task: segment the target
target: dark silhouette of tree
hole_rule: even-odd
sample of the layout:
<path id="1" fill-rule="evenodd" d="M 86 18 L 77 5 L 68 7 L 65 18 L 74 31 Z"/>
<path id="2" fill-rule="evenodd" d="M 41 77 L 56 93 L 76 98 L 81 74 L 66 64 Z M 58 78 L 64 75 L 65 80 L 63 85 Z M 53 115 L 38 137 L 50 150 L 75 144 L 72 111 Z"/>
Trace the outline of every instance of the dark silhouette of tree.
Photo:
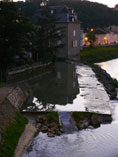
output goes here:
<path id="1" fill-rule="evenodd" d="M 43 9 L 41 11 L 41 16 L 37 17 L 37 23 L 36 21 L 37 29 L 37 46 L 36 50 L 39 60 L 40 58 L 44 61 L 52 60 L 54 63 L 56 55 L 54 54 L 58 53 L 58 50 L 64 46 L 64 43 L 62 42 L 64 35 L 64 28 L 59 26 L 57 22 L 57 19 L 55 15 L 50 13 L 51 9 L 47 7 L 43 7 Z"/>
<path id="2" fill-rule="evenodd" d="M 30 45 L 31 34 L 30 34 L 32 27 L 31 28 L 31 23 L 28 19 L 24 18 L 20 11 L 17 7 L 15 3 L 8 2 L 0 2 L 0 80 L 5 81 L 6 81 L 7 77 L 7 72 L 9 67 L 14 65 L 14 64 L 16 60 L 16 56 L 22 57 L 24 56 L 24 52 L 27 50 Z"/>
<path id="3" fill-rule="evenodd" d="M 94 46 L 93 45 L 96 40 L 96 38 L 95 33 L 93 28 L 91 29 L 90 30 L 87 34 L 88 40 L 88 41 L 90 44 L 90 46 Z"/>

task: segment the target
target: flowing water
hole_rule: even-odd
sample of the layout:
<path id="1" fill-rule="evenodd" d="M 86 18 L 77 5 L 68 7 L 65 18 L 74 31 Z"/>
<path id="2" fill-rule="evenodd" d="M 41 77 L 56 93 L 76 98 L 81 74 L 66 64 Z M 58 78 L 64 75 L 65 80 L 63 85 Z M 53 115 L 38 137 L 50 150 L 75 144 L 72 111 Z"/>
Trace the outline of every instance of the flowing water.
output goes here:
<path id="1" fill-rule="evenodd" d="M 108 114 L 112 114 L 113 120 L 111 124 L 102 124 L 99 128 L 95 129 L 88 129 L 80 131 L 76 131 L 76 129 L 70 133 L 59 136 L 53 138 L 49 138 L 45 133 L 39 133 L 29 144 L 26 148 L 22 157 L 118 157 L 118 101 L 110 101 L 105 91 L 103 86 L 99 83 L 95 77 L 95 75 L 92 71 L 88 66 L 83 66 L 67 64 L 64 63 L 61 65 L 58 63 L 55 70 L 42 78 L 39 78 L 32 83 L 31 84 L 33 88 L 31 95 L 29 99 L 23 109 L 24 112 L 29 111 L 42 111 L 49 110 L 59 111 L 62 120 L 67 129 L 71 123 L 69 111 L 91 111 Z M 66 111 L 65 113 L 62 111 Z"/>

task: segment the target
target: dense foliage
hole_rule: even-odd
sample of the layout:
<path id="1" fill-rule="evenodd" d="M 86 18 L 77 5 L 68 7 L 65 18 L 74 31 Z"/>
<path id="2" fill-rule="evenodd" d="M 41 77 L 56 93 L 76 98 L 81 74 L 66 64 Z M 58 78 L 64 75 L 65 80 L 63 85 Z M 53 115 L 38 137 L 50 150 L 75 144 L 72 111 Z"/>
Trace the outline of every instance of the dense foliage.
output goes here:
<path id="1" fill-rule="evenodd" d="M 30 45 L 31 37 L 31 32 L 32 28 L 31 27 L 31 23 L 28 19 L 24 18 L 21 12 L 17 7 L 15 3 L 8 3 L 0 2 L 0 80 L 6 80 L 6 75 L 8 68 L 14 64 L 15 64 L 16 60 L 16 56 L 22 57 L 24 57 L 24 55 L 25 51 L 29 49 Z"/>
<path id="2" fill-rule="evenodd" d="M 93 28 L 100 27 L 106 27 L 112 25 L 118 25 L 118 10 L 111 8 L 110 8 L 105 5 L 93 2 L 85 1 L 77 1 L 69 0 L 71 1 L 65 0 L 66 1 L 60 0 L 50 0 L 49 3 L 49 5 L 65 5 L 74 8 L 78 16 L 78 18 L 82 23 L 82 27 L 86 30 L 88 28 L 95 27 Z M 19 6 L 26 16 L 30 16 L 31 17 L 40 6 L 39 7 L 39 3 L 23 3 L 22 2 L 18 3 Z"/>
<path id="3" fill-rule="evenodd" d="M 43 59 L 44 60 L 50 60 L 55 61 L 56 54 L 54 53 L 58 53 L 58 50 L 64 46 L 62 40 L 64 36 L 64 28 L 56 25 L 58 24 L 56 24 L 57 19 L 55 15 L 50 14 L 50 9 L 48 7 L 44 7 L 41 13 L 41 16 L 43 16 L 43 18 L 39 16 L 36 21 L 37 21 L 36 26 L 37 24 L 37 42 L 40 44 L 37 44 L 37 47 L 35 52 L 38 54 L 38 57 Z"/>
<path id="4" fill-rule="evenodd" d="M 61 36 L 58 32 L 59 29 L 61 32 L 61 28 L 57 27 L 56 24 L 56 18 L 46 13 L 47 10 L 48 12 L 48 8 L 46 6 L 44 13 L 44 17 L 46 18 L 40 19 L 42 18 L 37 18 L 37 20 L 32 21 L 32 19 L 27 18 L 22 15 L 21 11 L 22 10 L 17 7 L 16 3 L 8 2 L 0 2 L 0 81 L 6 81 L 7 79 L 8 70 L 9 68 L 25 64 L 31 64 L 32 62 L 43 61 L 43 62 L 54 60 L 55 52 L 58 52 L 58 49 L 63 46 L 56 43 L 63 38 L 62 32 Z"/>

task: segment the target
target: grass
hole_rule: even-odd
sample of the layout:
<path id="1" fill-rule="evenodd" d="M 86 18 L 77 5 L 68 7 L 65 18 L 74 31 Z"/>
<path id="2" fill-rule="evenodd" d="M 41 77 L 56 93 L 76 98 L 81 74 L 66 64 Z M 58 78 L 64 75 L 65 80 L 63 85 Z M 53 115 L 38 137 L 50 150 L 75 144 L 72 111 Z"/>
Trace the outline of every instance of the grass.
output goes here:
<path id="1" fill-rule="evenodd" d="M 59 117 L 58 119 L 58 113 L 56 112 L 51 111 L 53 112 L 48 112 L 47 115 L 47 119 L 49 123 L 56 122 L 58 122 Z"/>
<path id="2" fill-rule="evenodd" d="M 2 133 L 2 141 L 0 145 L 0 157 L 12 157 L 14 156 L 14 152 L 18 142 L 19 138 L 24 130 L 25 126 L 27 122 L 27 119 L 23 117 L 20 113 L 17 113 L 16 116 L 15 121 L 8 125 L 10 126 Z"/>
<path id="3" fill-rule="evenodd" d="M 89 118 L 93 115 L 97 115 L 97 113 L 91 112 L 72 112 L 72 115 L 76 122 L 77 121 L 81 121 L 79 120 L 84 119 L 86 118 L 84 117 Z"/>
<path id="4" fill-rule="evenodd" d="M 5 85 L 5 84 L 0 82 L 0 87 L 6 86 Z"/>
<path id="5" fill-rule="evenodd" d="M 86 48 L 84 48 L 81 52 L 80 59 L 81 57 L 81 62 L 86 63 L 96 63 L 106 61 L 113 59 L 118 58 L 118 48 L 116 47 L 96 47 L 92 48 L 88 47 Z"/>
<path id="6" fill-rule="evenodd" d="M 116 99 L 117 94 L 116 93 L 116 88 L 118 88 L 118 81 L 115 79 L 111 78 L 111 76 L 106 72 L 98 66 L 93 63 L 95 63 L 111 60 L 117 58 L 118 58 L 118 48 L 116 47 L 96 47 L 92 48 L 88 47 L 89 48 L 84 48 L 81 52 L 81 62 L 90 66 L 95 73 L 97 78 L 98 78 L 98 79 L 104 86 L 108 94 L 109 96 L 110 94 L 110 99 Z"/>

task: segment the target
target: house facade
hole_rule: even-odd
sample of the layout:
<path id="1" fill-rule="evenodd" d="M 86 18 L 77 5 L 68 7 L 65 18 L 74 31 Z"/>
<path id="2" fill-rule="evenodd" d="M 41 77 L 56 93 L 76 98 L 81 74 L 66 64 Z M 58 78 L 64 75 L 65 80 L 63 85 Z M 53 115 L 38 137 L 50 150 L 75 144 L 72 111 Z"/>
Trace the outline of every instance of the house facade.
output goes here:
<path id="1" fill-rule="evenodd" d="M 107 45 L 114 44 L 118 44 L 118 27 L 114 26 L 110 27 L 104 29 L 100 29 L 100 28 L 95 30 L 96 41 L 95 41 L 94 45 Z M 87 33 L 83 33 L 83 38 L 82 42 L 83 40 L 83 45 L 88 46 L 89 46 L 90 43 L 86 40 Z"/>
<path id="2" fill-rule="evenodd" d="M 64 36 L 62 40 L 61 41 L 59 40 L 57 44 L 62 43 L 64 44 L 64 47 L 59 49 L 59 50 L 60 51 L 56 52 L 56 56 L 59 57 L 65 58 L 66 56 L 66 58 L 70 57 L 74 55 L 78 55 L 79 57 L 80 53 L 80 23 L 77 18 L 77 16 L 73 9 L 70 8 L 66 6 L 49 6 L 50 10 L 50 14 L 54 14 L 58 20 L 57 21 L 57 27 L 61 27 L 60 26 L 64 28 Z M 39 12 L 35 15 L 37 16 L 39 15 L 40 17 L 40 9 Z"/>

